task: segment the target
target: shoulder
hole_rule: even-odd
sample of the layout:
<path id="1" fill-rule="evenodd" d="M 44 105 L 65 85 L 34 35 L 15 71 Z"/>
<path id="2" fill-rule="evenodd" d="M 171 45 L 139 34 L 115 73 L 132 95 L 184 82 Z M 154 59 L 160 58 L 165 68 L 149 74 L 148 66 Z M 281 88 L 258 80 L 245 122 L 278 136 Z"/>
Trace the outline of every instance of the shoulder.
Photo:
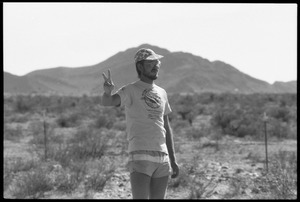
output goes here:
<path id="1" fill-rule="evenodd" d="M 132 90 L 130 89 L 134 88 L 134 86 L 135 82 L 134 82 L 127 84 L 121 87 L 120 89 L 121 91 Z"/>
<path id="2" fill-rule="evenodd" d="M 164 94 L 168 95 L 167 94 L 167 93 L 165 89 L 155 84 L 155 88 Z"/>

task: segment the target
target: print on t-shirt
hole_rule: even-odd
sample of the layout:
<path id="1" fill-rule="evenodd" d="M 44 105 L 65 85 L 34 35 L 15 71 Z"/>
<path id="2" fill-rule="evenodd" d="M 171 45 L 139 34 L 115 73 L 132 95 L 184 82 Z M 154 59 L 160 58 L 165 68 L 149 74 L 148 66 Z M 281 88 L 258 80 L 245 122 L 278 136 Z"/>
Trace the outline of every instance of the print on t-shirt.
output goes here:
<path id="1" fill-rule="evenodd" d="M 145 100 L 145 103 L 150 107 L 156 109 L 154 108 L 159 108 L 161 105 L 161 99 L 157 93 L 151 89 L 145 89 L 142 94 L 142 98 L 140 99 Z"/>
<path id="2" fill-rule="evenodd" d="M 162 104 L 161 98 L 159 97 L 158 93 L 151 88 L 152 89 L 145 89 L 142 94 L 142 98 L 141 99 L 145 101 L 146 105 L 152 109 L 147 108 L 148 113 L 148 118 L 153 119 L 158 119 L 159 117 L 162 113 L 161 108 L 160 108 Z"/>

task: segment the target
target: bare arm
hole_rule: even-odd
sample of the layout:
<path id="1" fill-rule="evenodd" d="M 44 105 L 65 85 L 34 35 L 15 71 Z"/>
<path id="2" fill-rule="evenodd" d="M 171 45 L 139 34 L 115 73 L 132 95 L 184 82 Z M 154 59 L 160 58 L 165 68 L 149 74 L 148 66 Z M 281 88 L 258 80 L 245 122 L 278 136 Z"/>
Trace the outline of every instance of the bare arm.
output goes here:
<path id="1" fill-rule="evenodd" d="M 104 88 L 104 92 L 102 96 L 102 105 L 105 106 L 119 106 L 121 103 L 121 99 L 119 95 L 117 94 L 113 94 L 112 96 L 112 92 L 114 88 L 114 84 L 111 78 L 110 70 L 108 70 L 108 76 L 105 75 L 105 73 L 102 73 L 102 75 L 104 79 L 104 83 L 103 88 Z"/>
<path id="2" fill-rule="evenodd" d="M 169 121 L 168 115 L 164 115 L 164 127 L 166 130 L 166 143 L 169 155 L 171 166 L 173 170 L 173 175 L 170 177 L 175 178 L 179 175 L 179 169 L 176 158 L 175 153 L 174 147 L 173 134 L 170 126 Z"/>

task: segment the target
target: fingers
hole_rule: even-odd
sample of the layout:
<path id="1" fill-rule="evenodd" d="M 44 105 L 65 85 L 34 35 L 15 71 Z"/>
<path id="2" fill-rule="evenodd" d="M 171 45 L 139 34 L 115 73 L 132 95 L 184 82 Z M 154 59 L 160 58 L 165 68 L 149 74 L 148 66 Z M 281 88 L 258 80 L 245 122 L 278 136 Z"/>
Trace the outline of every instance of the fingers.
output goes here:
<path id="1" fill-rule="evenodd" d="M 171 178 L 175 178 L 178 177 L 179 173 L 178 171 L 174 171 L 172 175 L 171 174 Z"/>
<path id="2" fill-rule="evenodd" d="M 175 178 L 179 176 L 179 168 L 176 164 L 175 166 L 172 166 L 173 174 L 172 172 L 171 178 Z"/>
<path id="3" fill-rule="evenodd" d="M 106 75 L 103 71 L 102 75 L 105 81 L 105 82 L 112 83 L 111 77 L 111 73 L 109 69 L 108 70 L 108 76 L 106 76 Z"/>
<path id="4" fill-rule="evenodd" d="M 108 79 L 106 75 L 104 74 L 106 73 L 102 73 L 103 79 L 104 77 L 104 79 L 106 83 Z"/>
<path id="5" fill-rule="evenodd" d="M 111 73 L 109 69 L 108 70 L 108 78 L 110 82 L 111 80 Z"/>

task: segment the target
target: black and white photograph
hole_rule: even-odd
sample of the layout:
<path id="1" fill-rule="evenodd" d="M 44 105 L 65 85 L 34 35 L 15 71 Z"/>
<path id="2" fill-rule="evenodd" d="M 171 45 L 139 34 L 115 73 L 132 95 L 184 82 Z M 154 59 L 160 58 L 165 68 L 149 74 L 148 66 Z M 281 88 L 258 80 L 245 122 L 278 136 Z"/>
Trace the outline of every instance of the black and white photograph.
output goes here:
<path id="1" fill-rule="evenodd" d="M 276 200 L 297 199 L 297 27 L 298 5 L 294 3 L 258 3 L 104 2 L 3 2 L 3 133 L 3 199 L 149 199 Z"/>

